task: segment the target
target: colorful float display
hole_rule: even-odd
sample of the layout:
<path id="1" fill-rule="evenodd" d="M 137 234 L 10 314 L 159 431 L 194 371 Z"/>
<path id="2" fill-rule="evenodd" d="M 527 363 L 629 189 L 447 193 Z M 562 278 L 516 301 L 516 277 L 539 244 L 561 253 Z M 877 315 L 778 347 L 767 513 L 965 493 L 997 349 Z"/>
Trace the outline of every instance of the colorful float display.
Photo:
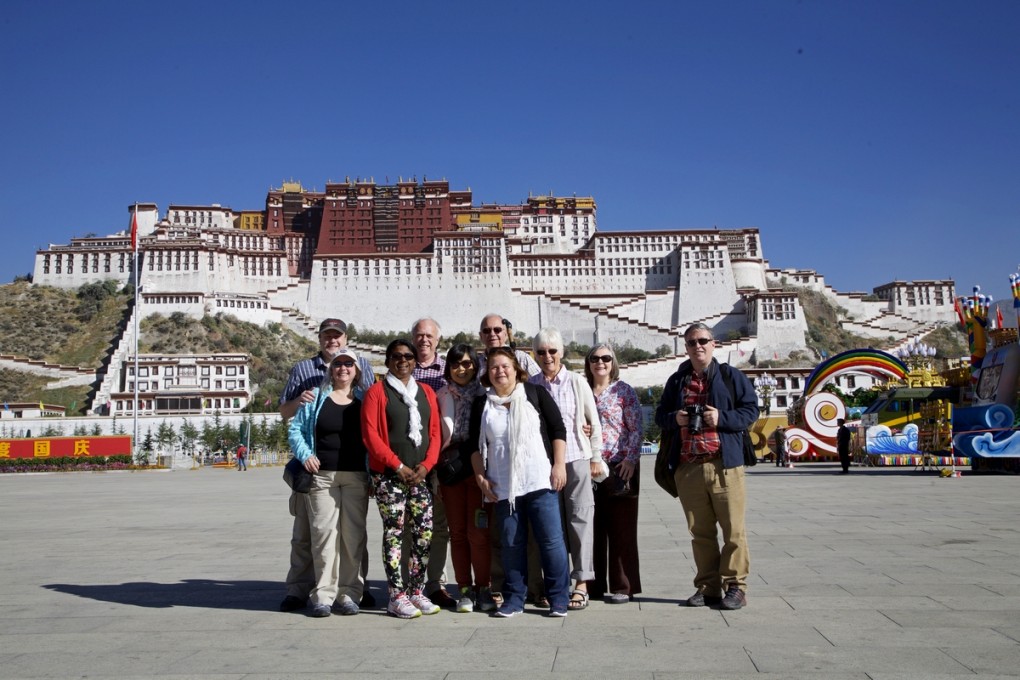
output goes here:
<path id="1" fill-rule="evenodd" d="M 867 348 L 846 351 L 836 355 L 818 365 L 806 380 L 803 394 L 795 407 L 795 424 L 785 430 L 788 454 L 791 460 L 831 460 L 836 458 L 836 436 L 839 419 L 847 419 L 847 409 L 838 396 L 821 390 L 825 385 L 843 374 L 865 374 L 885 380 L 906 378 L 907 367 L 899 358 L 880 350 Z"/>
<path id="2" fill-rule="evenodd" d="M 947 384 L 946 378 L 935 370 L 935 351 L 933 347 L 915 341 L 897 351 L 907 370 L 906 375 L 877 398 L 865 411 L 861 418 L 861 425 L 864 432 L 863 458 L 866 463 L 877 466 L 940 466 L 966 465 L 968 461 L 955 459 L 951 450 L 950 421 L 952 406 L 959 399 L 960 391 L 958 387 Z"/>
<path id="3" fill-rule="evenodd" d="M 998 328 L 988 329 L 991 297 L 982 295 L 976 287 L 972 298 L 964 300 L 958 308 L 971 343 L 971 368 L 967 397 L 952 412 L 952 446 L 958 455 L 970 456 L 973 470 L 993 470 L 1020 473 L 1020 423 L 1017 416 L 1020 411 L 1020 346 L 1016 329 L 1003 327 L 1001 311 L 996 314 Z M 1020 326 L 1020 276 L 1013 274 L 1010 279 L 1014 310 Z M 992 350 L 987 349 L 987 341 L 991 340 Z"/>

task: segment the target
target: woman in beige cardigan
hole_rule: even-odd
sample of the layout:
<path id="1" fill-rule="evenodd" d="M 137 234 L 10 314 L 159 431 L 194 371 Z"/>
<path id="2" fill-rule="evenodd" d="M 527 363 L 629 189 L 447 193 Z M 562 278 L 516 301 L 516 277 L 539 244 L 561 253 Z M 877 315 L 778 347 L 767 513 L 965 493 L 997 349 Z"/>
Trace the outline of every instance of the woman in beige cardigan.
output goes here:
<path id="1" fill-rule="evenodd" d="M 594 579 L 593 545 L 594 533 L 594 502 L 592 478 L 599 476 L 602 470 L 601 454 L 602 434 L 593 392 L 583 376 L 567 370 L 562 364 L 564 345 L 562 336 L 558 330 L 550 327 L 541 330 L 534 338 L 535 351 L 542 374 L 531 377 L 529 382 L 546 388 L 560 409 L 567 432 L 566 461 L 567 480 L 563 492 L 565 515 L 565 526 L 572 566 L 571 577 L 575 583 L 569 603 L 570 611 L 584 610 L 588 605 L 587 581 Z"/>

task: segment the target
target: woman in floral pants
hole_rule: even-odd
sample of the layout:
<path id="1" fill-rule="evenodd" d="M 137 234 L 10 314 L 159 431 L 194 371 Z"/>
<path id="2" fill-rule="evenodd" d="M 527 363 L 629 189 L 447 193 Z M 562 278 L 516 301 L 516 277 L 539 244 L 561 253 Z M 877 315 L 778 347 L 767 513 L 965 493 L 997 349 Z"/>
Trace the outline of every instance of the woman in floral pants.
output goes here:
<path id="1" fill-rule="evenodd" d="M 432 495 L 425 478 L 437 461 L 441 440 L 440 415 L 435 395 L 431 388 L 414 380 L 412 372 L 416 362 L 417 350 L 408 340 L 399 339 L 391 342 L 386 351 L 388 372 L 385 379 L 372 386 L 365 394 L 362 413 L 362 433 L 376 490 L 376 499 L 383 525 L 383 560 L 388 582 L 390 599 L 387 612 L 399 618 L 413 618 L 438 612 L 440 608 L 429 600 L 423 592 L 432 533 Z M 405 585 L 401 575 L 402 548 L 405 528 L 411 531 L 411 554 L 407 561 L 408 577 Z"/>

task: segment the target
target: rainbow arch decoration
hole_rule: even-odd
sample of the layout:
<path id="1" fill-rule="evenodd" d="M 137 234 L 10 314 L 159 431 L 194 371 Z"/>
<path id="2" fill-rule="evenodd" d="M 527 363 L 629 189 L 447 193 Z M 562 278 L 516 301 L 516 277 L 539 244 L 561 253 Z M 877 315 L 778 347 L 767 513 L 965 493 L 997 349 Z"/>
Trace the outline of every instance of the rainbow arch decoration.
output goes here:
<path id="1" fill-rule="evenodd" d="M 862 373 L 878 377 L 902 380 L 906 377 L 908 370 L 905 364 L 897 358 L 883 351 L 869 348 L 844 351 L 819 364 L 806 380 L 803 394 L 804 398 L 818 391 L 831 378 L 846 373 Z"/>

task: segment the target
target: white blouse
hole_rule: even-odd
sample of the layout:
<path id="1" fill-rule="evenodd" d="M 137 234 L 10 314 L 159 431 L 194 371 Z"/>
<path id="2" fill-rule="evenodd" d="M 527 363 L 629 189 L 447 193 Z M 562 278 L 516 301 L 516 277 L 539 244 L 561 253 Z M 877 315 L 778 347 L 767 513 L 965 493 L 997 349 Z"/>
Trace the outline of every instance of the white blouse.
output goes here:
<path id="1" fill-rule="evenodd" d="M 509 422 L 509 409 L 500 406 L 485 409 L 482 423 L 482 432 L 487 442 L 488 448 L 486 464 L 486 477 L 490 482 L 493 491 L 499 500 L 508 500 L 510 489 Z M 523 467 L 524 473 L 520 485 L 522 495 L 541 490 L 551 490 L 551 464 L 543 446 L 536 451 L 529 451 Z"/>

